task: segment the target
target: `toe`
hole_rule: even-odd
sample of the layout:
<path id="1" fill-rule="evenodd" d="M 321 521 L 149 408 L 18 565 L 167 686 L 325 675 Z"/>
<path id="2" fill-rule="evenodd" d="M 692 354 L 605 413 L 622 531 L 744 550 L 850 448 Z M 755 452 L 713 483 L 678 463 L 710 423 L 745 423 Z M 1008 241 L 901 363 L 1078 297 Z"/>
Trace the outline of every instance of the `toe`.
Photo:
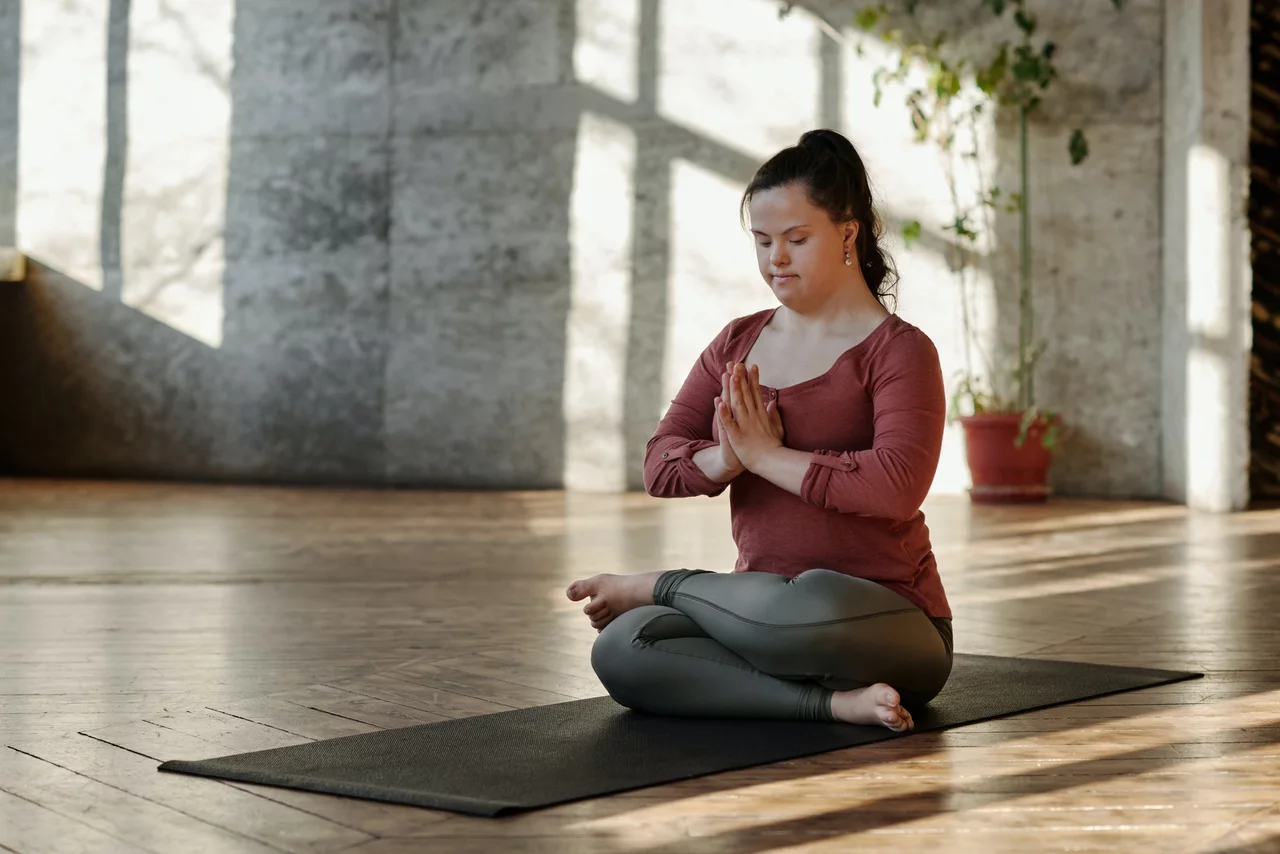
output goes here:
<path id="1" fill-rule="evenodd" d="M 571 601 L 578 601 L 596 593 L 595 585 L 593 584 L 594 578 L 575 580 L 566 590 L 566 594 Z"/>

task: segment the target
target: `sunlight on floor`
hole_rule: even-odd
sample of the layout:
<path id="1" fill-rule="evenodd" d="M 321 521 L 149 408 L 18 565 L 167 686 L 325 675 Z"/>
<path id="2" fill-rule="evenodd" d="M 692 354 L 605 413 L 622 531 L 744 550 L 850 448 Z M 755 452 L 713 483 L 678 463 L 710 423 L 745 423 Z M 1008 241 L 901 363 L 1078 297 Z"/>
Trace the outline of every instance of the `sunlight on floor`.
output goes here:
<path id="1" fill-rule="evenodd" d="M 858 811 L 900 813 L 892 825 L 868 829 L 856 838 L 935 833 L 971 833 L 999 839 L 1028 827 L 1032 820 L 1037 833 L 1051 833 L 1056 829 L 1099 834 L 1133 828 L 1196 838 L 1207 823 L 1253 806 L 1268 808 L 1280 794 L 1280 779 L 1242 777 L 1241 763 L 1259 752 L 1275 753 L 1280 736 L 1280 690 L 1133 715 L 1140 706 L 1089 705 L 1099 716 L 1098 724 L 1024 735 L 1016 727 L 1054 726 L 1053 710 L 800 759 L 769 771 L 746 769 L 717 779 L 789 775 L 813 767 L 808 776 L 745 785 L 630 809 L 570 825 L 574 830 L 615 833 L 618 844 L 637 849 L 684 839 L 750 831 L 765 833 L 779 825 L 810 821 L 823 837 L 821 819 L 836 817 L 853 824 Z M 1199 779 L 1233 776 L 1231 787 L 1208 798 L 1196 797 Z M 948 748 L 947 741 L 986 732 L 994 741 L 980 753 L 973 747 Z M 1084 787 L 1095 803 L 1060 807 L 1063 792 Z M 752 812 L 735 817 L 725 816 L 739 798 Z M 855 834 L 841 832 L 827 842 L 848 845 Z M 673 790 L 701 785 L 696 780 L 670 786 Z M 762 815 L 760 803 L 777 805 Z M 1195 808 L 1175 807 L 1194 798 Z"/>

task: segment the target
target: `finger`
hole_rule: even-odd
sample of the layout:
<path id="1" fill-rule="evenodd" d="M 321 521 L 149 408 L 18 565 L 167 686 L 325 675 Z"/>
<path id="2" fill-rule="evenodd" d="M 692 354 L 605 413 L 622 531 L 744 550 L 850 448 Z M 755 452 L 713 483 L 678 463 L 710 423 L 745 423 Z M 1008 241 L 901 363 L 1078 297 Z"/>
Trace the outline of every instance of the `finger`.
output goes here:
<path id="1" fill-rule="evenodd" d="M 736 431 L 737 425 L 733 418 L 730 406 L 726 401 L 720 399 L 717 410 L 717 414 L 720 420 L 720 424 L 722 436 L 727 436 Z"/>
<path id="2" fill-rule="evenodd" d="M 747 376 L 745 368 L 741 368 L 735 375 L 736 392 L 743 416 L 748 419 L 754 416 L 758 410 L 755 398 L 751 391 L 749 378 Z"/>
<path id="3" fill-rule="evenodd" d="M 744 391 L 739 377 L 736 373 L 731 377 L 730 396 L 730 408 L 733 418 L 738 421 L 745 420 L 747 413 L 744 397 Z"/>
<path id="4" fill-rule="evenodd" d="M 754 395 L 758 401 L 763 401 L 764 398 L 761 385 L 759 381 L 759 369 L 758 365 L 752 365 L 750 369 L 751 385 Z"/>
<path id="5" fill-rule="evenodd" d="M 744 399 L 749 413 L 754 417 L 763 407 L 763 402 L 758 390 L 758 386 L 752 377 L 752 369 L 742 364 L 741 379 Z"/>

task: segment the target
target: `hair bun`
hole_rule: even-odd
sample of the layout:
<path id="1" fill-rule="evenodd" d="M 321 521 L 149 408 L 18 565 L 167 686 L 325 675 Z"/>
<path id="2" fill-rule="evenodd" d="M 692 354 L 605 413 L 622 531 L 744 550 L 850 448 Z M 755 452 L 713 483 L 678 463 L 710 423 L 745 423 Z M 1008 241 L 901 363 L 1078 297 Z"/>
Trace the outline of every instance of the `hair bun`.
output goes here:
<path id="1" fill-rule="evenodd" d="M 852 160 L 855 155 L 855 151 L 851 142 L 841 134 L 829 129 L 816 129 L 805 132 L 799 139 L 798 146 L 813 149 L 822 150 L 832 154 L 844 161 Z"/>

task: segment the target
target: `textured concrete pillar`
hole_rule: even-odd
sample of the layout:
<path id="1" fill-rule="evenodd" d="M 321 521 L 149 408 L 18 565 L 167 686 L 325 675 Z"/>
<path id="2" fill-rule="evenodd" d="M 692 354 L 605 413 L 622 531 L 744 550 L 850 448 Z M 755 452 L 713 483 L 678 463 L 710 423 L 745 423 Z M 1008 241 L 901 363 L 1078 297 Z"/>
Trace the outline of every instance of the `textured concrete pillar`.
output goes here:
<path id="1" fill-rule="evenodd" d="M 1243 508 L 1248 503 L 1248 378 L 1251 342 L 1249 313 L 1251 281 L 1247 214 L 1249 113 L 1249 8 L 1239 0 L 1173 0 L 1166 6 L 1165 173 L 1162 453 L 1165 496 L 1201 510 L 1225 511 Z"/>

